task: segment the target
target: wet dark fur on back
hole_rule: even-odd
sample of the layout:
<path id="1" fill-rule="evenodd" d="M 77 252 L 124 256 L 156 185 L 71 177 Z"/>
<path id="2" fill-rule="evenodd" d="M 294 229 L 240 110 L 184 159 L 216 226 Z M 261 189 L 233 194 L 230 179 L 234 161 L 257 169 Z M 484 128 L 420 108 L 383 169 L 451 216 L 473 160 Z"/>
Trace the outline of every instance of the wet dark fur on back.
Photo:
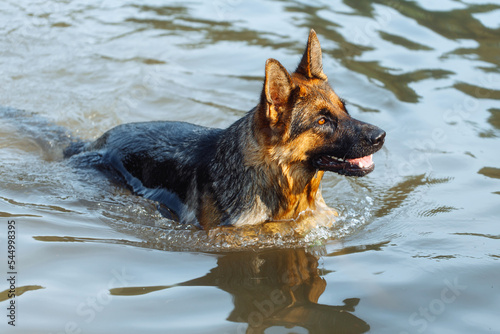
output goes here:
<path id="1" fill-rule="evenodd" d="M 266 63 L 265 80 L 259 104 L 240 119 L 226 129 L 214 129 L 181 122 L 153 122 L 124 124 L 111 129 L 93 143 L 77 143 L 67 148 L 66 156 L 101 169 L 128 186 L 136 193 L 160 202 L 169 208 L 181 222 L 206 227 L 221 225 L 243 226 L 272 221 L 296 219 L 302 212 L 326 207 L 319 188 L 324 171 L 331 171 L 350 176 L 363 176 L 374 169 L 371 155 L 382 147 L 386 133 L 375 126 L 356 120 L 349 116 L 344 103 L 332 90 L 322 69 L 321 50 L 315 31 L 311 31 L 304 55 L 296 71 L 291 74 L 276 60 L 270 58 Z"/>

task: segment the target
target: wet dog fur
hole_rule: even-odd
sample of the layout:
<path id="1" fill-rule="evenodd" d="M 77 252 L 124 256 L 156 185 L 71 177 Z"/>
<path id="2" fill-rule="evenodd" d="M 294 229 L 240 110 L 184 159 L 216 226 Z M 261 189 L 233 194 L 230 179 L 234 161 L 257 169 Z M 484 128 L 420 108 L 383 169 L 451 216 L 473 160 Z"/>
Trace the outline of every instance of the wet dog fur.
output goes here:
<path id="1" fill-rule="evenodd" d="M 264 222 L 296 219 L 301 213 L 327 207 L 320 192 L 320 183 L 326 170 L 349 176 L 362 176 L 372 171 L 374 167 L 371 157 L 384 144 L 385 132 L 377 127 L 352 118 L 347 111 L 345 104 L 332 89 L 322 68 L 321 48 L 315 32 L 311 30 L 305 52 L 295 72 L 290 73 L 275 59 L 266 60 L 265 77 L 260 102 L 243 117 L 225 129 L 209 128 L 182 122 L 169 122 L 165 121 L 123 124 L 109 130 L 94 142 L 74 144 L 66 149 L 65 156 L 88 161 L 114 178 L 118 179 L 138 194 L 157 201 L 166 206 L 180 222 L 206 228 L 222 225 L 235 226 L 255 225 Z"/>

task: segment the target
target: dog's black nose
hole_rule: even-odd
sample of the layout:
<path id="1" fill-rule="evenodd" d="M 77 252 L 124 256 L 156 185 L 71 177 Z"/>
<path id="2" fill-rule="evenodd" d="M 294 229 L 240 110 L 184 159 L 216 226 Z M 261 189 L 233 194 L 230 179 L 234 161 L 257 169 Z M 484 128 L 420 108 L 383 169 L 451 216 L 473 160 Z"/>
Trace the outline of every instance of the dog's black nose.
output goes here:
<path id="1" fill-rule="evenodd" d="M 383 145 L 385 139 L 386 133 L 386 132 L 379 128 L 377 128 L 371 133 L 370 140 L 373 145 L 377 145 L 379 146 Z"/>

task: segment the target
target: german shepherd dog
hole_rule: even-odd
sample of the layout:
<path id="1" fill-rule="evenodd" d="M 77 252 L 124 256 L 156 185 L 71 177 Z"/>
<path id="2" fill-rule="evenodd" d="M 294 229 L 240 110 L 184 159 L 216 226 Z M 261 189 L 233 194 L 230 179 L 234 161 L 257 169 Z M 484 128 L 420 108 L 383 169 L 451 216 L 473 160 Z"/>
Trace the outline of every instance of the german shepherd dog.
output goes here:
<path id="1" fill-rule="evenodd" d="M 125 184 L 135 193 L 160 202 L 182 223 L 195 225 L 201 228 L 210 228 L 216 226 L 245 226 L 268 222 L 296 220 L 302 212 L 310 212 L 327 207 L 321 195 L 320 184 L 325 170 L 348 176 L 363 176 L 374 170 L 372 155 L 384 144 L 385 132 L 377 127 L 352 118 L 347 111 L 344 101 L 338 97 L 328 83 L 328 79 L 322 69 L 322 53 L 316 33 L 311 30 L 304 54 L 295 72 L 289 73 L 276 59 L 268 59 L 265 68 L 265 77 L 259 104 L 226 129 L 208 128 L 188 123 L 163 121 L 123 124 L 109 130 L 94 142 L 73 144 L 65 150 L 65 155 L 93 161 L 93 165 Z"/>

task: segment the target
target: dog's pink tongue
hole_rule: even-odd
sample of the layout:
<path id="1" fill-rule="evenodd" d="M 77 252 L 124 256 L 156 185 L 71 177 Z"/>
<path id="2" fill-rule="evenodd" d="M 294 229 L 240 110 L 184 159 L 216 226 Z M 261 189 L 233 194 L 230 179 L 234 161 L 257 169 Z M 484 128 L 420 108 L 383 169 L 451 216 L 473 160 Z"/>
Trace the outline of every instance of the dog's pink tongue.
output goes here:
<path id="1" fill-rule="evenodd" d="M 361 168 L 369 167 L 372 165 L 373 165 L 372 155 L 371 155 L 363 157 L 354 159 L 347 159 L 346 161 L 353 165 L 356 165 Z"/>

